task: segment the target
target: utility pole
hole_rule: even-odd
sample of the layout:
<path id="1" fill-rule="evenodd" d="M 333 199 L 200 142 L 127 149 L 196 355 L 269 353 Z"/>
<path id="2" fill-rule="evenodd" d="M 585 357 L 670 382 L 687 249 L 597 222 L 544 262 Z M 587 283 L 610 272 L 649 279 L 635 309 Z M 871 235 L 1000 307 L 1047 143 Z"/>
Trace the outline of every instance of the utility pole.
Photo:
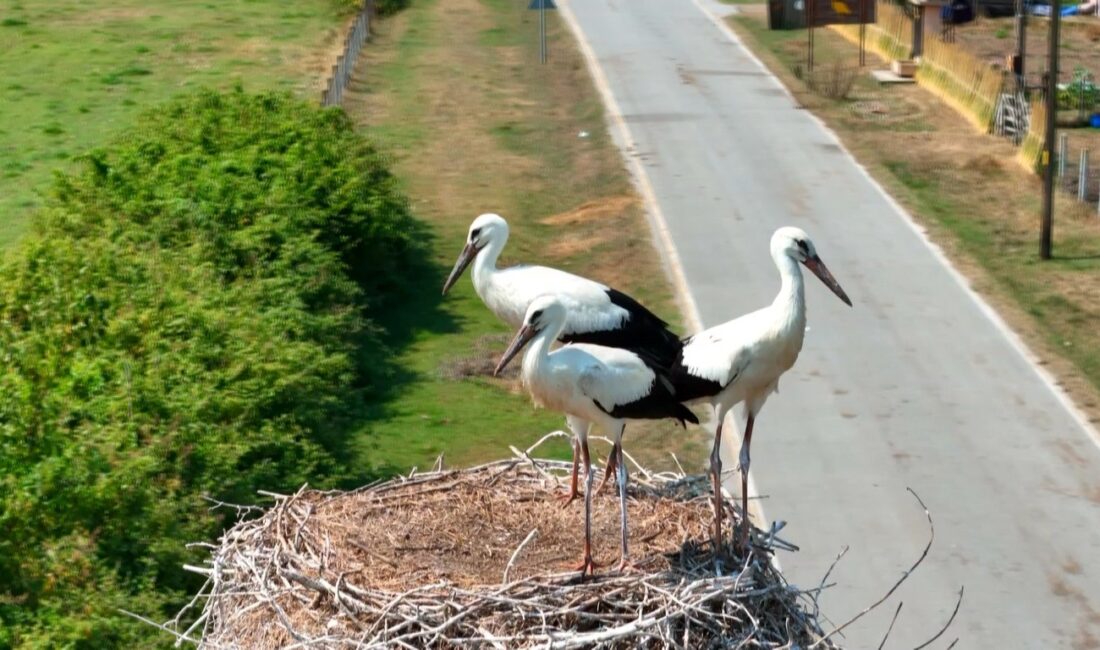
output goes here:
<path id="1" fill-rule="evenodd" d="M 1047 260 L 1051 258 L 1052 238 L 1052 227 L 1054 203 L 1053 191 L 1054 183 L 1057 95 L 1059 35 L 1061 4 L 1060 0 L 1051 0 L 1051 8 L 1049 42 L 1049 56 L 1046 95 L 1046 132 L 1042 160 L 1044 164 L 1043 208 L 1040 238 L 1040 259 Z"/>
<path id="2" fill-rule="evenodd" d="M 1025 76 L 1026 40 L 1027 18 L 1026 10 L 1027 6 L 1026 0 L 1016 0 L 1016 12 L 1015 23 L 1017 40 L 1016 53 L 1016 58 L 1014 62 L 1013 71 L 1017 78 L 1017 91 L 1024 91 L 1026 84 Z"/>

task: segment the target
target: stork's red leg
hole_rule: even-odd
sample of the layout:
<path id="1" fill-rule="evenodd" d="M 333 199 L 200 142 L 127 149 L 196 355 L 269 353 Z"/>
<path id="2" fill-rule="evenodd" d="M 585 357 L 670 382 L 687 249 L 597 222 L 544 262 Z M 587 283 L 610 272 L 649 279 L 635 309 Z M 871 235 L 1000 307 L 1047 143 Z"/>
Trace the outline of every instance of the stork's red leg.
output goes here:
<path id="1" fill-rule="evenodd" d="M 597 568 L 597 564 L 593 561 L 591 545 L 591 508 L 593 476 L 587 440 L 583 438 L 580 443 L 582 457 L 586 470 L 584 522 L 584 542 L 582 563 L 574 569 L 581 571 L 583 575 L 591 573 Z"/>
<path id="2" fill-rule="evenodd" d="M 740 465 L 742 488 L 742 515 L 743 531 L 741 536 L 743 545 L 747 548 L 751 523 L 748 508 L 748 477 L 750 462 L 750 447 L 754 421 L 754 417 L 750 413 L 748 417 L 745 433 L 740 452 Z"/>
<path id="3" fill-rule="evenodd" d="M 568 493 L 557 497 L 562 503 L 563 507 L 567 506 L 579 496 L 578 484 L 579 462 L 579 441 L 575 436 L 572 441 L 573 454 L 572 471 L 571 475 L 570 488 Z"/>
<path id="4" fill-rule="evenodd" d="M 614 445 L 609 454 L 605 466 L 604 475 L 598 488 L 597 489 L 596 494 L 601 494 L 609 481 L 610 477 L 615 476 L 619 463 L 619 455 L 616 451 L 616 447 Z"/>
<path id="5" fill-rule="evenodd" d="M 621 551 L 618 571 L 624 571 L 635 566 L 629 559 L 628 546 L 627 505 L 626 487 L 627 483 L 627 470 L 624 459 L 622 457 L 623 451 L 620 439 L 616 441 L 613 451 L 618 458 L 617 467 L 617 476 L 620 500 L 621 530 Z"/>
<path id="6" fill-rule="evenodd" d="M 720 455 L 720 448 L 723 419 L 719 414 L 716 428 L 712 452 L 710 458 L 713 489 L 713 503 L 715 514 L 715 524 L 713 534 L 713 543 L 716 555 L 719 551 L 722 544 L 722 532 L 723 504 L 721 494 L 721 471 L 722 463 Z"/>

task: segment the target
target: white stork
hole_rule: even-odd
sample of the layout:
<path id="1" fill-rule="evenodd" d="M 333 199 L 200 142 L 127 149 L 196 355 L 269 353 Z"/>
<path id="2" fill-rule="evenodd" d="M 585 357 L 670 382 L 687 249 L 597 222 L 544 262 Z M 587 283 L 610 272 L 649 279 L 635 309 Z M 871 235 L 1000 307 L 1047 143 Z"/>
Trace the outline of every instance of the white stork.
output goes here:
<path id="1" fill-rule="evenodd" d="M 716 420 L 714 443 L 710 459 L 714 493 L 716 551 L 721 543 L 721 459 L 719 453 L 723 419 L 732 407 L 744 401 L 747 421 L 740 453 L 740 464 L 745 540 L 748 532 L 747 483 L 750 461 L 749 451 L 754 421 L 770 394 L 777 389 L 780 376 L 793 366 L 802 347 L 806 324 L 806 314 L 803 277 L 798 263 L 805 265 L 844 302 L 851 306 L 851 301 L 817 254 L 814 245 L 803 230 L 791 226 L 777 229 L 771 239 L 770 251 L 781 278 L 781 288 L 771 305 L 686 338 L 680 357 L 669 371 L 679 399 L 686 402 L 708 402 L 714 409 Z"/>
<path id="2" fill-rule="evenodd" d="M 508 240 L 509 228 L 506 220 L 497 214 L 487 213 L 477 217 L 470 226 L 466 243 L 443 287 L 444 294 L 454 285 L 467 267 L 473 261 L 473 282 L 476 293 L 493 313 L 512 328 L 520 327 L 532 301 L 542 295 L 552 293 L 558 296 L 566 311 L 565 321 L 557 337 L 564 343 L 587 343 L 636 351 L 657 367 L 667 368 L 675 361 L 682 347 L 679 337 L 668 329 L 668 324 L 628 295 L 600 283 L 559 270 L 542 266 L 526 265 L 498 268 L 497 261 Z M 574 468 L 570 491 L 565 498 L 567 504 L 577 496 L 577 446 L 574 440 Z M 608 472 L 614 470 L 613 459 L 609 458 Z"/>
<path id="3" fill-rule="evenodd" d="M 656 419 L 669 418 L 698 423 L 697 417 L 677 400 L 666 377 L 637 354 L 627 350 L 583 343 L 568 344 L 551 353 L 550 346 L 561 334 L 569 319 L 565 300 L 555 295 L 545 295 L 532 300 L 522 325 L 493 372 L 498 374 L 523 347 L 534 340 L 523 356 L 521 377 L 537 405 L 565 412 L 570 427 L 579 442 L 579 446 L 586 469 L 584 558 L 578 569 L 584 574 L 595 568 L 591 552 L 591 515 L 592 475 L 587 436 L 592 425 L 598 425 L 614 435 L 613 455 L 617 460 L 621 518 L 621 568 L 628 564 L 626 494 L 626 465 L 622 458 L 622 438 L 626 419 Z"/>

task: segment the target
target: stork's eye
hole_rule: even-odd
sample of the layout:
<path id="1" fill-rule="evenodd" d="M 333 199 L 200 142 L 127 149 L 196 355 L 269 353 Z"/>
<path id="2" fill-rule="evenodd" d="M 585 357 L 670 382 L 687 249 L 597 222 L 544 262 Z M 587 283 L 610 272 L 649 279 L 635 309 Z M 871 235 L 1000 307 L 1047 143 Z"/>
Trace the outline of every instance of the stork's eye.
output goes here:
<path id="1" fill-rule="evenodd" d="M 542 310 L 538 310 L 534 312 L 533 312 L 531 316 L 530 321 L 533 323 L 537 321 L 541 316 L 543 312 Z"/>
<path id="2" fill-rule="evenodd" d="M 795 241 L 801 251 L 806 254 L 810 253 L 809 252 L 808 246 L 805 240 L 800 239 Z"/>
<path id="3" fill-rule="evenodd" d="M 477 228 L 470 231 L 470 241 L 474 240 L 478 237 L 481 230 L 480 228 Z"/>

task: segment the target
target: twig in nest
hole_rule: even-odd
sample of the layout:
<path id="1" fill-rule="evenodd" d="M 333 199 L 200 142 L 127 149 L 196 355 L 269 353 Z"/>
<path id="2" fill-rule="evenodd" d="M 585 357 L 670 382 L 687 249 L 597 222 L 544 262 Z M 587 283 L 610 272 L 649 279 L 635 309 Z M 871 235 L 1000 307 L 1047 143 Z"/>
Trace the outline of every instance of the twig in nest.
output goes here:
<path id="1" fill-rule="evenodd" d="M 920 650 L 926 647 L 939 638 L 948 628 L 954 620 L 960 608 L 963 597 L 964 590 L 964 586 L 959 588 L 960 589 L 956 605 L 950 617 L 941 629 L 932 638 L 913 649 L 916 650 Z M 949 645 L 948 650 L 958 642 L 958 637 Z"/>
<path id="2" fill-rule="evenodd" d="M 513 567 L 517 558 L 524 548 L 538 533 L 538 528 L 531 530 L 524 540 L 518 545 L 512 554 L 504 571 L 502 581 L 506 585 L 509 581 L 509 572 Z"/>
<path id="3" fill-rule="evenodd" d="M 907 491 L 911 493 L 923 509 L 928 522 L 930 534 L 929 539 L 920 556 L 909 569 L 905 571 L 899 580 L 877 601 L 863 610 L 847 621 L 834 629 L 810 646 L 811 650 L 817 647 L 855 622 L 887 600 L 925 559 L 929 553 L 935 537 L 934 523 L 928 508 L 913 489 L 907 487 Z"/>
<path id="4" fill-rule="evenodd" d="M 821 579 L 818 591 L 813 597 L 813 602 L 815 615 L 819 614 L 820 610 L 819 605 L 820 592 L 824 589 L 827 580 L 841 559 L 846 555 L 849 550 L 849 546 L 845 545 L 841 551 L 831 564 Z"/>
<path id="5" fill-rule="evenodd" d="M 877 648 L 877 650 L 882 650 L 896 622 L 904 603 L 903 601 L 898 604 L 889 626 L 880 643 Z"/>

